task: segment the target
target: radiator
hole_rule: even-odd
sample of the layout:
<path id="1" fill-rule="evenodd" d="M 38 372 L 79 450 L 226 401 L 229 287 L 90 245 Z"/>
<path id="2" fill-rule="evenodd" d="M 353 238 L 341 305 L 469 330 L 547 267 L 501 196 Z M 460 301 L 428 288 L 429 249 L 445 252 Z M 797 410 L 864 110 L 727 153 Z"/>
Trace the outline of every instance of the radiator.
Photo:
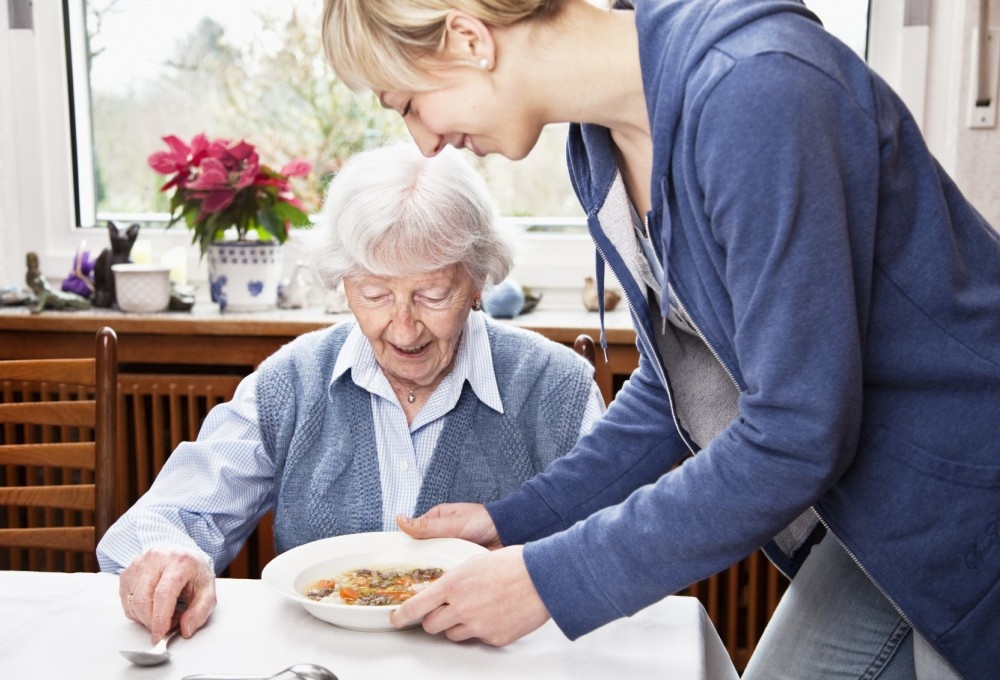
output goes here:
<path id="1" fill-rule="evenodd" d="M 127 374 L 119 374 L 118 445 L 123 455 L 119 457 L 122 467 L 119 478 L 125 482 L 119 485 L 121 511 L 126 509 L 148 488 L 172 451 L 183 441 L 194 440 L 207 413 L 214 406 L 230 399 L 240 381 L 240 376 L 220 375 L 175 375 Z"/>
<path id="2" fill-rule="evenodd" d="M 678 594 L 695 596 L 701 601 L 718 632 L 737 670 L 742 673 L 764 629 L 788 584 L 787 579 L 775 568 L 761 551 L 757 551 L 748 557 L 717 574 L 691 586 Z"/>
<path id="3" fill-rule="evenodd" d="M 118 478 L 127 481 L 121 487 L 121 508 L 126 509 L 148 488 L 170 454 L 181 442 L 195 439 L 205 417 L 211 408 L 230 399 L 241 380 L 241 376 L 219 375 L 177 375 L 121 374 L 119 378 L 119 399 L 118 442 L 126 454 L 121 457 L 123 467 Z M 257 578 L 263 567 L 274 555 L 270 516 L 264 518 L 241 552 L 222 575 L 235 578 Z"/>

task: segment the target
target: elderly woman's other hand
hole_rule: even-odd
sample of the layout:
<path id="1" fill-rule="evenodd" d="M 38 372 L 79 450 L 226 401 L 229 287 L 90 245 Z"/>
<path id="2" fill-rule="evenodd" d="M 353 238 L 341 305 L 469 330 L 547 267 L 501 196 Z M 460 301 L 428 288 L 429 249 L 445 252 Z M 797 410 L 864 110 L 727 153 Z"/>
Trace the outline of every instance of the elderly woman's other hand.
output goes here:
<path id="1" fill-rule="evenodd" d="M 502 547 L 493 520 L 482 504 L 474 503 L 446 503 L 433 507 L 420 517 L 410 518 L 403 515 L 397 515 L 397 523 L 401 530 L 415 538 L 454 537 L 474 542 L 492 550 Z"/>
<path id="2" fill-rule="evenodd" d="M 150 550 L 134 560 L 120 575 L 120 596 L 125 616 L 149 628 L 154 646 L 178 621 L 182 637 L 189 638 L 207 621 L 216 604 L 215 575 L 207 561 L 195 554 L 179 551 Z"/>

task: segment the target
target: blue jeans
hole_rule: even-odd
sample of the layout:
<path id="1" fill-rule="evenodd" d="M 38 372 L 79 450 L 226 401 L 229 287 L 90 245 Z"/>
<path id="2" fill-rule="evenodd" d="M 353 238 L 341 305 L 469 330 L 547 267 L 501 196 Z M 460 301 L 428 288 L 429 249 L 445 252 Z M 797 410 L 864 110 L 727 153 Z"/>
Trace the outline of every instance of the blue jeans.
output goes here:
<path id="1" fill-rule="evenodd" d="M 959 678 L 919 634 L 915 633 L 833 537 L 828 535 L 816 545 L 787 590 L 769 623 L 742 677 L 746 680 L 875 680 L 955 680 Z"/>

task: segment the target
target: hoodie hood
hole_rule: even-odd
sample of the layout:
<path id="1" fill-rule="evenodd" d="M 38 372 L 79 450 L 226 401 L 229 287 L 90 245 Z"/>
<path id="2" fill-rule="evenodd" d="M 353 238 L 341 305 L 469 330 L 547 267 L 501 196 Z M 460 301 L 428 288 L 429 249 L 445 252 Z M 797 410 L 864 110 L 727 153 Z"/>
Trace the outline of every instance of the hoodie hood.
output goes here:
<path id="1" fill-rule="evenodd" d="M 770 15 L 789 12 L 800 14 L 818 22 L 818 18 L 798 0 L 637 0 L 618 0 L 613 8 L 635 11 L 639 45 L 648 47 L 640 50 L 640 65 L 644 91 L 655 95 L 645 97 L 651 136 L 655 141 L 652 162 L 651 204 L 655 213 L 663 205 L 677 130 L 683 116 L 692 72 L 699 68 L 706 56 L 730 35 Z M 567 157 L 574 188 L 590 219 L 602 204 L 617 172 L 613 142 L 609 129 L 601 126 L 573 124 L 570 129 L 567 145 Z M 661 248 L 659 254 L 666 288 L 669 275 L 667 263 L 671 228 L 667 212 L 662 210 L 661 219 L 650 222 L 651 239 Z M 605 250 L 598 253 L 596 267 L 599 301 L 603 294 L 603 254 L 615 270 L 620 264 L 616 253 Z M 661 317 L 666 319 L 670 299 L 666 290 L 661 297 Z M 603 338 L 603 309 L 601 309 L 602 342 Z M 650 45 L 660 45 L 661 49 L 648 49 Z"/>
<path id="2" fill-rule="evenodd" d="M 651 135 L 655 140 L 653 162 L 653 178 L 667 175 L 676 130 L 685 105 L 685 92 L 690 76 L 707 54 L 729 35 L 769 15 L 785 12 L 798 13 L 819 22 L 818 18 L 798 0 L 637 0 L 617 0 L 614 9 L 635 10 L 639 45 L 663 45 L 660 51 L 640 50 L 640 63 L 644 91 L 658 95 L 646 98 Z M 608 129 L 599 126 L 574 124 L 571 128 L 568 150 L 571 165 L 576 151 L 583 156 L 586 148 L 595 147 L 602 148 L 612 143 Z M 607 186 L 616 169 L 613 164 L 577 168 L 590 178 L 589 186 L 579 185 L 574 186 L 585 206 L 593 205 L 596 197 L 593 192 Z M 653 180 L 652 197 L 654 206 L 662 200 L 659 183 Z"/>

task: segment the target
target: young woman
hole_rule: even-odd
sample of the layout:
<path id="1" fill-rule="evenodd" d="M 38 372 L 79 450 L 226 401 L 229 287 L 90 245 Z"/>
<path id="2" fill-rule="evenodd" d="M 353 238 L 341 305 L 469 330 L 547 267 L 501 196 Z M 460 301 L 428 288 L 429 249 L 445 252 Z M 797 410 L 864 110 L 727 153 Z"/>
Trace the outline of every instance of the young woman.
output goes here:
<path id="1" fill-rule="evenodd" d="M 551 618 L 573 639 L 716 572 L 761 546 L 793 581 L 745 673 L 751 678 L 990 677 L 1000 658 L 1000 610 L 1000 239 L 933 159 L 900 98 L 795 0 L 648 0 L 606 11 L 582 0 L 326 0 L 325 47 L 335 72 L 354 89 L 368 88 L 403 117 L 420 149 L 432 156 L 448 145 L 519 159 L 529 152 L 547 123 L 571 121 L 568 163 L 598 251 L 598 281 L 609 266 L 622 286 L 635 319 L 641 364 L 599 424 L 572 451 L 507 499 L 482 505 L 445 505 L 400 525 L 415 536 L 457 535 L 501 548 L 453 571 L 395 613 L 398 624 L 424 616 L 425 630 L 505 645 Z"/>

